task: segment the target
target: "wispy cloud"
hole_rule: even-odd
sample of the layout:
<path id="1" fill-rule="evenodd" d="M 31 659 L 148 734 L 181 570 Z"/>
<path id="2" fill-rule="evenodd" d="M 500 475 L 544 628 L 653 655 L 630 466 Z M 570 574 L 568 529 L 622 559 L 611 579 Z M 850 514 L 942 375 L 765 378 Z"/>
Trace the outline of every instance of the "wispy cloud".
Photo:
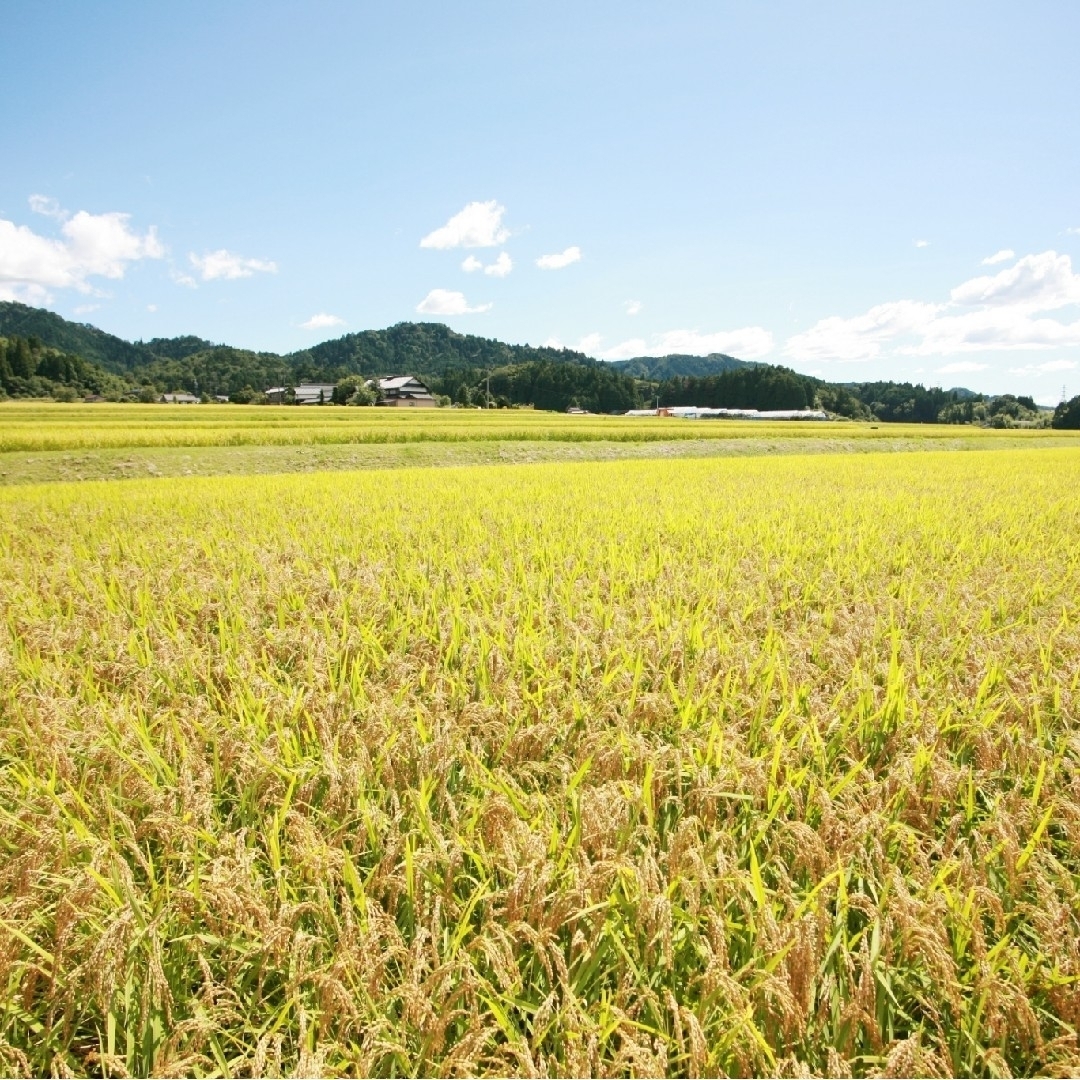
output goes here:
<path id="1" fill-rule="evenodd" d="M 982 304 L 997 307 L 1019 307 L 1027 311 L 1043 311 L 1080 303 L 1080 275 L 1073 273 L 1070 257 L 1051 251 L 1029 256 L 1019 259 L 1015 266 L 998 273 L 974 278 L 952 290 L 951 297 L 954 304 L 969 306 Z"/>
<path id="2" fill-rule="evenodd" d="M 990 256 L 982 260 L 982 265 L 995 265 L 1015 258 L 1015 252 L 1010 249 L 1003 249 Z"/>
<path id="3" fill-rule="evenodd" d="M 457 248 L 476 248 L 497 247 L 509 239 L 510 233 L 501 222 L 506 209 L 495 200 L 471 202 L 449 219 L 446 224 L 423 237 L 420 242 L 420 247 L 441 250 Z"/>
<path id="4" fill-rule="evenodd" d="M 909 334 L 917 333 L 931 322 L 941 305 L 907 301 L 897 301 L 874 306 L 863 315 L 850 318 L 834 316 L 823 319 L 810 328 L 789 339 L 784 350 L 786 356 L 806 361 L 822 360 L 855 361 L 872 359 L 881 354 L 883 344 Z"/>
<path id="5" fill-rule="evenodd" d="M 450 316 L 485 312 L 493 307 L 491 303 L 474 306 L 470 306 L 463 293 L 444 289 L 433 289 L 427 295 L 417 306 L 416 310 L 420 313 L 425 314 Z"/>
<path id="6" fill-rule="evenodd" d="M 345 325 L 345 320 L 338 316 L 324 312 L 320 312 L 312 315 L 309 319 L 299 325 L 302 329 L 313 330 L 326 329 Z"/>
<path id="7" fill-rule="evenodd" d="M 921 249 L 930 246 L 930 241 L 923 239 L 917 239 L 912 242 L 916 248 Z"/>
<path id="8" fill-rule="evenodd" d="M 634 316 L 640 313 L 644 307 L 640 300 L 626 300 L 623 305 L 626 314 L 630 316 Z"/>
<path id="9" fill-rule="evenodd" d="M 802 361 L 856 361 L 876 359 L 889 350 L 895 355 L 944 356 L 983 351 L 1055 348 L 1080 345 L 1080 321 L 1063 322 L 1046 314 L 1080 303 L 1080 275 L 1073 272 L 1070 257 L 1051 250 L 1019 259 L 1016 264 L 995 274 L 975 277 L 953 288 L 946 303 L 903 300 L 877 305 L 864 314 L 848 318 L 831 316 L 787 340 L 784 355 Z"/>
<path id="10" fill-rule="evenodd" d="M 717 353 L 722 353 L 748 359 L 756 359 L 772 351 L 774 343 L 772 334 L 760 327 L 747 327 L 736 330 L 702 333 L 696 330 L 677 329 L 653 335 L 651 342 L 642 337 L 627 339 L 605 347 L 600 333 L 589 333 L 570 348 L 604 360 L 620 360 L 646 355 L 660 356 L 675 354 L 684 354 L 702 356 Z M 559 340 L 554 338 L 545 343 L 557 348 L 564 347 Z"/>
<path id="11" fill-rule="evenodd" d="M 535 261 L 538 267 L 545 270 L 558 270 L 580 261 L 582 257 L 582 252 L 579 246 L 571 246 L 561 252 L 541 256 Z"/>
<path id="12" fill-rule="evenodd" d="M 774 342 L 773 335 L 762 327 L 752 326 L 729 331 L 701 333 L 696 330 L 674 330 L 661 334 L 654 341 L 654 348 L 659 355 L 674 354 L 707 355 L 714 353 L 724 353 L 746 359 L 757 359 L 773 350 Z"/>
<path id="13" fill-rule="evenodd" d="M 988 365 L 981 363 L 970 361 L 960 361 L 947 364 L 936 369 L 939 374 L 962 374 L 973 373 L 985 370 Z"/>
<path id="14" fill-rule="evenodd" d="M 1077 363 L 1069 360 L 1059 359 L 1036 364 L 1030 364 L 1019 367 L 1008 368 L 1010 374 L 1029 376 L 1037 376 L 1057 373 L 1074 370 L 1078 367 Z"/>
<path id="15" fill-rule="evenodd" d="M 629 359 L 640 356 L 647 355 L 650 351 L 647 341 L 643 338 L 633 338 L 622 341 L 602 351 L 602 358 L 608 361 Z"/>
<path id="16" fill-rule="evenodd" d="M 51 289 L 73 289 L 86 293 L 95 292 L 89 280 L 98 277 L 116 280 L 122 278 L 130 264 L 141 260 L 163 258 L 165 250 L 152 226 L 145 234 L 136 233 L 129 225 L 130 214 L 116 212 L 92 214 L 82 210 L 71 216 L 54 201 L 42 195 L 30 199 L 32 209 L 62 222 L 59 238 L 46 237 L 8 220 L 0 219 L 0 299 L 40 303 L 49 302 Z"/>
<path id="17" fill-rule="evenodd" d="M 38 194 L 32 194 L 28 201 L 32 212 L 61 221 L 67 220 L 70 215 L 59 203 L 55 198 Z"/>
<path id="18" fill-rule="evenodd" d="M 486 265 L 477 257 L 470 255 L 462 262 L 461 267 L 465 272 L 475 272 L 482 271 L 485 275 L 501 278 L 508 276 L 513 268 L 513 263 L 509 255 L 505 251 L 500 253 L 494 262 Z"/>
<path id="19" fill-rule="evenodd" d="M 246 258 L 230 252 L 224 248 L 201 256 L 190 252 L 189 261 L 199 273 L 203 281 L 220 280 L 235 280 L 250 277 L 257 273 L 276 273 L 278 268 L 276 262 L 254 258 Z"/>

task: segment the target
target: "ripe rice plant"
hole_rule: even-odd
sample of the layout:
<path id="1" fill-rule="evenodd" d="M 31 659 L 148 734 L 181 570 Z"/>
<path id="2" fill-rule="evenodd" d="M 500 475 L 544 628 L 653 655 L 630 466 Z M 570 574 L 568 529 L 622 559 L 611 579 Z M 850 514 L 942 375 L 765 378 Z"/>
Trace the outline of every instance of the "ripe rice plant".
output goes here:
<path id="1" fill-rule="evenodd" d="M 825 436 L 886 442 L 907 439 L 992 445 L 1004 439 L 1042 445 L 1075 444 L 1075 436 L 1047 429 L 1002 431 L 945 425 L 859 424 L 844 422 L 750 422 L 588 415 L 569 415 L 520 409 L 492 410 L 239 406 L 91 405 L 9 401 L 0 406 L 0 453 L 116 448 L 279 445 L 322 445 L 476 441 L 649 442 L 696 439 L 723 439 L 770 436 L 816 440 Z"/>
<path id="2" fill-rule="evenodd" d="M 725 1075 L 1070 1075 L 1080 1066 L 1080 459 L 1073 450 L 682 460 L 67 485 L 0 489 L 0 1071 L 32 1074 Z"/>

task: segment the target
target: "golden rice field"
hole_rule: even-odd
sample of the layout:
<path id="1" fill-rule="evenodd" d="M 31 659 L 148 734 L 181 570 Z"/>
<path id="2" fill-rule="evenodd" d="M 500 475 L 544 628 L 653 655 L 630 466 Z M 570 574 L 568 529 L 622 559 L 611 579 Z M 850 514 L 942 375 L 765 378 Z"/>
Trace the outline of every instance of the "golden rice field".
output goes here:
<path id="1" fill-rule="evenodd" d="M 501 441 L 589 441 L 644 442 L 772 436 L 812 439 L 828 436 L 890 441 L 906 436 L 926 440 L 998 440 L 1004 433 L 981 428 L 926 425 L 874 425 L 845 422 L 745 422 L 564 414 L 518 409 L 509 410 L 321 408 L 253 406 L 82 405 L 29 401 L 0 404 L 0 452 L 152 447 L 272 446 L 426 442 Z M 1011 431 L 1009 437 L 1043 444 L 1047 440 L 1073 440 L 1075 436 L 1043 430 Z"/>
<path id="2" fill-rule="evenodd" d="M 1080 1050 L 1080 453 L 1043 447 L 962 453 L 828 455 L 483 467 L 44 485 L 0 488 L 0 1073 L 40 1075 L 1077 1075 Z M 168 439 L 205 430 L 185 415 Z M 541 423 L 518 414 L 484 423 Z"/>

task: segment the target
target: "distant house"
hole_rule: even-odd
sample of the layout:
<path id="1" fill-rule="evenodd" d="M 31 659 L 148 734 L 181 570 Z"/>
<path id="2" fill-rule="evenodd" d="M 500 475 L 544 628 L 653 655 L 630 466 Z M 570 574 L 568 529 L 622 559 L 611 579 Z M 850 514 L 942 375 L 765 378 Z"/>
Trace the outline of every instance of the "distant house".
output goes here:
<path id="1" fill-rule="evenodd" d="M 200 404 L 200 398 L 194 395 L 187 393 L 164 393 L 159 400 L 162 403 L 179 404 Z"/>
<path id="2" fill-rule="evenodd" d="M 374 380 L 368 384 L 380 392 L 379 405 L 397 407 L 436 407 L 438 403 L 426 385 L 413 375 L 396 375 Z"/>
<path id="3" fill-rule="evenodd" d="M 265 392 L 268 402 L 272 404 L 286 404 L 288 393 L 292 390 L 294 396 L 293 400 L 296 405 L 318 405 L 331 403 L 335 384 L 302 383 L 294 388 L 286 387 L 269 388 Z"/>
<path id="4" fill-rule="evenodd" d="M 435 407 L 438 403 L 426 385 L 413 375 L 396 375 L 367 381 L 366 386 L 379 392 L 379 405 L 401 407 Z M 294 387 L 279 387 L 269 388 L 264 392 L 270 404 L 294 403 L 298 405 L 332 404 L 335 384 L 302 383 Z"/>

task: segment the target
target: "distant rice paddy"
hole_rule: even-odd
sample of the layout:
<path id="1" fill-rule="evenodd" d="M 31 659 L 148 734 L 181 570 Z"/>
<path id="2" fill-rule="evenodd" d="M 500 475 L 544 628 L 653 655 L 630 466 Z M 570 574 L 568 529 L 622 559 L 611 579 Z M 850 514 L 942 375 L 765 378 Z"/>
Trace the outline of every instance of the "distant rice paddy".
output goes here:
<path id="1" fill-rule="evenodd" d="M 496 410 L 436 409 L 415 410 L 335 407 L 209 406 L 20 403 L 0 403 L 0 452 L 122 448 L 426 442 L 499 441 L 588 441 L 629 442 L 776 437 L 808 439 L 833 438 L 851 439 L 990 440 L 1004 436 L 1025 442 L 1061 438 L 1059 433 L 1039 430 L 998 432 L 980 428 L 927 425 L 876 425 L 846 422 L 752 422 L 558 414 L 516 409 Z"/>

